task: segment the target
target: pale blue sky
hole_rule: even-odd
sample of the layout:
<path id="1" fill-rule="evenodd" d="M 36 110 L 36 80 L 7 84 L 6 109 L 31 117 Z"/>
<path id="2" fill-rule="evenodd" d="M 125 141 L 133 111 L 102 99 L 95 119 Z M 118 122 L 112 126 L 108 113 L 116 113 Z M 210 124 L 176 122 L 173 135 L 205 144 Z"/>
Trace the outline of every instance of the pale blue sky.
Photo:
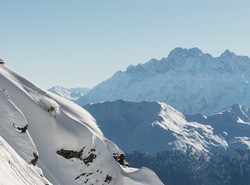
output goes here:
<path id="1" fill-rule="evenodd" d="M 4 59 L 9 67 L 25 76 L 43 88 L 48 88 L 55 85 L 67 87 L 92 87 L 112 76 L 117 70 L 124 70 L 131 64 L 145 63 L 152 58 L 160 59 L 167 56 L 171 50 L 177 47 L 191 48 L 196 47 L 200 48 L 203 52 L 218 56 L 227 49 L 231 50 L 237 54 L 250 56 L 250 0 L 123 0 L 35 0 L 0 0 L 0 58 Z"/>

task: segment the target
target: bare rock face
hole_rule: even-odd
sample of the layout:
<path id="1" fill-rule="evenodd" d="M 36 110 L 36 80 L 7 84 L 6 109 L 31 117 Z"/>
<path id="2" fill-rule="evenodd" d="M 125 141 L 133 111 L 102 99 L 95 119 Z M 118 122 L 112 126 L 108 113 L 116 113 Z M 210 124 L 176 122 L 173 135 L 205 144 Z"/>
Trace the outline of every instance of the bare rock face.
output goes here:
<path id="1" fill-rule="evenodd" d="M 0 57 L 0 65 L 5 65 L 5 63 Z"/>
<path id="2" fill-rule="evenodd" d="M 79 151 L 69 150 L 62 149 L 57 151 L 57 154 L 62 156 L 67 159 L 76 158 L 81 159 L 82 153 L 84 148 Z"/>
<path id="3" fill-rule="evenodd" d="M 87 156 L 83 156 L 83 152 L 85 148 L 84 146 L 80 151 L 69 150 L 61 149 L 57 151 L 57 154 L 62 156 L 63 157 L 67 159 L 76 158 L 82 160 L 85 164 L 86 165 L 93 162 L 93 160 L 98 156 L 93 152 L 97 151 L 93 148 L 91 149 Z"/>

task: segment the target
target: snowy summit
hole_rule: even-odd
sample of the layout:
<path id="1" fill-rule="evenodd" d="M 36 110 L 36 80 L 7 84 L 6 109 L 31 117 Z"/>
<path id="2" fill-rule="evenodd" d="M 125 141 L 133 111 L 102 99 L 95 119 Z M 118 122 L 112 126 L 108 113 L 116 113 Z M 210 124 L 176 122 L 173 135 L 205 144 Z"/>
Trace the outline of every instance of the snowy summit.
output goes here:
<path id="1" fill-rule="evenodd" d="M 89 103 L 98 103 L 106 101 L 113 101 L 119 99 L 136 102 L 145 101 L 161 101 L 166 103 L 186 114 L 192 114 L 196 113 L 211 114 L 237 103 L 247 106 L 250 104 L 249 94 L 250 90 L 250 58 L 245 56 L 239 56 L 227 50 L 218 57 L 213 57 L 209 54 L 203 53 L 200 49 L 196 48 L 187 49 L 181 48 L 176 48 L 171 51 L 167 57 L 160 60 L 153 59 L 144 64 L 132 65 L 128 67 L 126 71 L 118 71 L 110 78 L 91 89 L 90 92 L 78 99 L 76 103 L 83 106 Z"/>
<path id="2" fill-rule="evenodd" d="M 155 173 L 146 168 L 137 169 L 127 167 L 123 159 L 117 160 L 124 154 L 114 143 L 106 139 L 99 128 L 94 118 L 86 111 L 77 105 L 46 90 L 42 89 L 24 77 L 15 72 L 4 65 L 0 65 L 0 115 L 1 119 L 0 130 L 0 185 L 12 185 L 21 184 L 32 185 L 43 184 L 66 185 L 90 184 L 135 185 L 163 185 Z"/>

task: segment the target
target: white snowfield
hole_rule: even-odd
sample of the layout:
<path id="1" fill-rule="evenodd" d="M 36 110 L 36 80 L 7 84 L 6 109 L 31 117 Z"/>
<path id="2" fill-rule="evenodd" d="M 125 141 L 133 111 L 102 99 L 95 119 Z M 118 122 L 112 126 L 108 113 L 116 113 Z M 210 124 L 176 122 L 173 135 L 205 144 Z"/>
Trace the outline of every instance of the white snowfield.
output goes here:
<path id="1" fill-rule="evenodd" d="M 48 185 L 50 184 L 45 178 L 41 177 L 39 173 L 37 171 L 34 166 L 30 165 L 19 156 L 0 135 L 0 184 L 3 185 L 43 185 L 47 184 Z"/>
<path id="2" fill-rule="evenodd" d="M 46 180 L 39 176 L 43 176 L 55 185 L 101 184 L 124 185 L 161 185 L 163 184 L 155 174 L 147 168 L 135 169 L 122 166 L 113 158 L 113 153 L 123 153 L 116 145 L 104 137 L 95 120 L 89 113 L 79 106 L 67 100 L 45 90 L 40 88 L 27 79 L 13 71 L 6 66 L 0 64 L 0 115 L 1 119 L 0 126 L 0 132 L 2 147 L 5 150 L 0 149 L 0 179 L 1 185 L 32 184 L 45 184 Z M 37 167 L 30 164 L 34 160 L 38 154 Z M 17 154 L 5 143 L 7 142 L 18 154 Z M 13 175 L 11 169 L 17 173 Z M 6 168 L 6 173 L 1 172 Z M 17 164 L 12 162 L 18 160 Z M 61 154 L 66 152 L 66 155 Z M 27 174 L 30 174 L 29 178 Z"/>

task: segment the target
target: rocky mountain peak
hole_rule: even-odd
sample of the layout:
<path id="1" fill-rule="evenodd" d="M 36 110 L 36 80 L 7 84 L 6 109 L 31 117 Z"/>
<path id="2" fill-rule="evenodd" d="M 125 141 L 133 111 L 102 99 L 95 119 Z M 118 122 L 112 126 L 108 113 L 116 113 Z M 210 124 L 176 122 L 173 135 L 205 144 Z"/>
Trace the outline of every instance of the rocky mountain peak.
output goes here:
<path id="1" fill-rule="evenodd" d="M 224 51 L 220 56 L 220 58 L 231 58 L 235 56 L 236 56 L 235 53 L 232 52 L 228 49 Z"/>
<path id="2" fill-rule="evenodd" d="M 173 59 L 177 57 L 183 57 L 181 58 L 189 57 L 193 57 L 205 54 L 201 51 L 201 50 L 195 47 L 190 49 L 183 48 L 179 47 L 178 47 L 174 49 L 169 53 L 168 58 Z"/>

